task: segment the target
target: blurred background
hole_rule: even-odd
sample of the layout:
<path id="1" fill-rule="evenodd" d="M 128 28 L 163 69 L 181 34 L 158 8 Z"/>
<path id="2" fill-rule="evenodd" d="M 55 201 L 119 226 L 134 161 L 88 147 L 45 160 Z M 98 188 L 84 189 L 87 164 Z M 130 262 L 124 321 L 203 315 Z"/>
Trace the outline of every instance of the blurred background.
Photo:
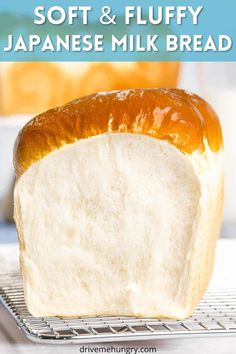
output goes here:
<path id="1" fill-rule="evenodd" d="M 118 89 L 145 87 L 180 87 L 199 94 L 212 104 L 219 116 L 222 124 L 225 143 L 226 156 L 225 161 L 225 204 L 221 237 L 233 237 L 236 233 L 236 200 L 235 196 L 236 176 L 236 118 L 233 114 L 236 100 L 236 63 L 204 63 L 150 62 L 99 63 L 43 62 L 15 62 L 13 63 L 0 63 L 0 209 L 0 243 L 7 243 L 16 242 L 16 232 L 12 217 L 14 173 L 12 161 L 14 141 L 19 131 L 24 124 L 35 115 L 55 106 L 61 105 L 71 100 L 94 92 Z"/>

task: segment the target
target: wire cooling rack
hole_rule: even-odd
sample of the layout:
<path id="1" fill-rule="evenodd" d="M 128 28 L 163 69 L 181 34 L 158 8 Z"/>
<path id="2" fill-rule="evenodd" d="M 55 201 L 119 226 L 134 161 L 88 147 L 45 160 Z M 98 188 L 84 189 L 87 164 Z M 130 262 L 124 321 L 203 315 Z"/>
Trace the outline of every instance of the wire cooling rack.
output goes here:
<path id="1" fill-rule="evenodd" d="M 32 317 L 25 306 L 24 297 L 20 275 L 17 273 L 1 276 L 0 285 L 0 298 L 5 308 L 9 311 L 16 321 L 20 329 L 24 331 L 28 338 L 36 342 L 57 344 L 62 343 L 84 343 L 107 342 L 154 339 L 161 338 L 170 338 L 221 334 L 236 334 L 236 285 L 232 287 L 228 286 L 223 288 L 215 287 L 210 287 L 192 316 L 188 319 L 183 321 L 163 320 L 148 318 L 114 317 L 76 318 L 76 319 L 52 317 L 48 318 L 44 318 Z"/>

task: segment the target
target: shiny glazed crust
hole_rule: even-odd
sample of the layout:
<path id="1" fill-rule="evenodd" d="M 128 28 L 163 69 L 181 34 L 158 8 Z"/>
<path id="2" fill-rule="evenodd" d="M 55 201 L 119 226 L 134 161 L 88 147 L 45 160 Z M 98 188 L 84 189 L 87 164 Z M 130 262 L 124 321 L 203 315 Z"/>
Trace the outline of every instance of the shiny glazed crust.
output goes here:
<path id="1" fill-rule="evenodd" d="M 206 140 L 212 151 L 217 152 L 222 146 L 222 136 L 220 124 L 217 116 L 211 106 L 198 96 L 182 90 L 174 89 L 134 89 L 130 90 L 93 94 L 71 102 L 61 107 L 53 109 L 39 115 L 26 124 L 19 134 L 15 144 L 14 163 L 17 179 L 34 163 L 48 154 L 66 144 L 70 144 L 79 140 L 106 133 L 113 133 L 122 132 L 134 134 L 144 134 L 159 139 L 167 141 L 175 146 L 184 153 L 190 154 L 195 151 L 204 152 Z"/>

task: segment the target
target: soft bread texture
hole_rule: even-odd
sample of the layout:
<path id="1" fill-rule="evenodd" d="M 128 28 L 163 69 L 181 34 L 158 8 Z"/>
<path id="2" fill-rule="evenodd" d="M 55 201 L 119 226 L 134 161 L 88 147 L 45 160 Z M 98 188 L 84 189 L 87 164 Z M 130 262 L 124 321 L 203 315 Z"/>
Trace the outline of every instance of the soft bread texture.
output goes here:
<path id="1" fill-rule="evenodd" d="M 66 316 L 70 317 L 106 315 L 118 315 L 180 319 L 189 317 L 206 289 L 212 272 L 216 241 L 219 234 L 223 197 L 223 174 L 222 170 L 223 150 L 219 122 L 212 109 L 198 97 L 181 91 L 157 90 L 144 90 L 97 95 L 72 103 L 59 110 L 51 111 L 33 121 L 23 129 L 16 144 L 15 160 L 18 179 L 15 189 L 15 217 L 21 249 L 21 265 L 26 301 L 29 311 L 36 316 Z M 170 110 L 178 119 L 198 125 L 195 118 L 199 118 L 200 128 L 194 144 L 182 133 L 182 146 L 175 143 L 180 141 L 182 129 L 177 129 L 178 139 L 172 140 L 158 136 L 158 130 L 149 131 L 153 109 L 164 110 L 162 122 Z M 52 122 L 58 127 L 66 126 L 70 116 L 74 123 L 76 113 L 80 118 L 83 111 L 83 130 L 73 123 L 67 127 L 66 133 L 70 132 L 67 142 L 64 128 L 57 131 Z M 103 130 L 107 115 L 120 127 L 123 123 L 126 111 L 126 130 Z M 144 122 L 141 129 L 131 131 L 134 122 L 140 122 L 133 115 L 137 110 L 142 111 Z M 22 146 L 30 146 L 35 137 L 35 130 L 38 138 L 32 148 L 31 159 L 22 153 Z M 135 93 L 135 101 L 126 101 L 126 108 L 115 103 Z M 211 120 L 203 115 L 197 106 L 208 109 Z M 163 129 L 175 127 L 176 120 L 172 118 Z M 103 114 L 97 108 L 100 101 L 105 102 Z M 217 127 L 215 135 L 210 134 L 213 123 Z M 185 110 L 178 110 L 180 100 L 185 106 Z M 110 102 L 110 112 L 105 101 L 108 96 Z M 88 101 L 86 110 L 82 103 Z M 188 117 L 183 114 L 187 112 L 193 114 Z M 75 140 L 75 133 L 81 133 Z M 64 120 L 60 113 L 65 112 Z"/>
<path id="2" fill-rule="evenodd" d="M 11 63 L 0 63 L 0 82 L 1 94 L 0 115 L 23 114 L 38 114 L 56 106 L 62 105 L 71 100 L 80 97 L 99 91 L 146 87 L 161 87 L 165 86 L 176 87 L 179 70 L 179 63 L 158 62 L 154 63 L 139 62 L 117 63 L 97 62 L 99 63 L 85 62 L 76 63 L 60 62 L 13 62 Z"/>

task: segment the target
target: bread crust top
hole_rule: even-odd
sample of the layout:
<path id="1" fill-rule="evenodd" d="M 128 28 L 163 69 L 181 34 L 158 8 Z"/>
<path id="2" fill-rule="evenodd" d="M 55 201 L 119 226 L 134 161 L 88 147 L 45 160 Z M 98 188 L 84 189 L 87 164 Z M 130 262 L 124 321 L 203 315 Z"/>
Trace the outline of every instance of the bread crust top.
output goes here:
<path id="1" fill-rule="evenodd" d="M 136 89 L 98 93 L 75 100 L 63 106 L 52 109 L 35 117 L 23 127 L 16 140 L 14 151 L 14 165 L 17 179 L 35 162 L 38 161 L 54 150 L 61 148 L 64 144 L 71 144 L 79 140 L 106 133 L 120 133 L 143 134 L 158 139 L 167 141 L 177 147 L 181 152 L 191 154 L 196 150 L 203 154 L 206 141 L 213 152 L 217 152 L 223 145 L 221 128 L 218 117 L 210 105 L 198 96 L 183 90 L 182 89 Z"/>

